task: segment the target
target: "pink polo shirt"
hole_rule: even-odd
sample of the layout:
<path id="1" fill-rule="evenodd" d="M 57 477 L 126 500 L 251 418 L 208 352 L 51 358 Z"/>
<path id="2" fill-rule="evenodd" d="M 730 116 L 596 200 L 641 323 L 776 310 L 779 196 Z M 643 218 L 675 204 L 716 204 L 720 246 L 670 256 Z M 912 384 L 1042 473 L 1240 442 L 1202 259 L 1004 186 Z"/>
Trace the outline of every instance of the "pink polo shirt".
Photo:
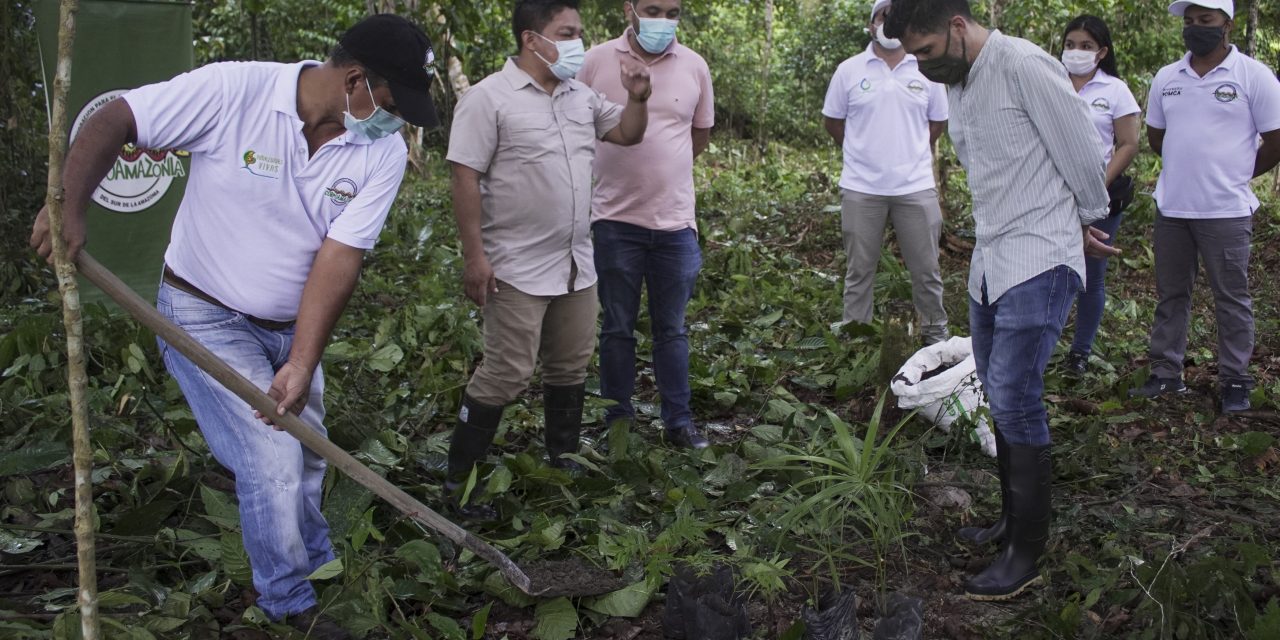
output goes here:
<path id="1" fill-rule="evenodd" d="M 596 181 L 592 203 L 592 220 L 618 221 L 658 231 L 674 231 L 696 227 L 693 164 L 692 128 L 711 128 L 714 123 L 714 98 L 709 67 L 701 56 L 676 41 L 649 66 L 653 92 L 648 102 L 649 120 L 643 143 L 627 147 L 599 141 L 593 167 Z M 643 63 L 643 59 L 632 52 L 626 33 L 621 37 L 601 44 L 588 51 L 586 61 L 577 78 L 614 102 L 625 105 L 628 95 L 621 82 L 621 59 L 628 55 Z"/>

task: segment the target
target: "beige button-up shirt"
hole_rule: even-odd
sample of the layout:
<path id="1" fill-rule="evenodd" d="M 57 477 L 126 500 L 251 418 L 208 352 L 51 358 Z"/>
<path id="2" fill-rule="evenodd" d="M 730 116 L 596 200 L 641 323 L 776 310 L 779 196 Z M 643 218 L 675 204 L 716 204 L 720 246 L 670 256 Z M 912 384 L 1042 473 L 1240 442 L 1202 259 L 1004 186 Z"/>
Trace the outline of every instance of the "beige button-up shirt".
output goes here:
<path id="1" fill-rule="evenodd" d="M 481 172 L 482 236 L 485 253 L 498 279 L 529 295 L 546 296 L 561 295 L 596 283 L 590 232 L 592 169 L 596 142 L 619 124 L 623 107 L 610 101 L 577 80 L 562 81 L 550 95 L 512 60 L 508 59 L 503 69 L 472 87 L 460 100 L 454 112 L 447 160 Z"/>

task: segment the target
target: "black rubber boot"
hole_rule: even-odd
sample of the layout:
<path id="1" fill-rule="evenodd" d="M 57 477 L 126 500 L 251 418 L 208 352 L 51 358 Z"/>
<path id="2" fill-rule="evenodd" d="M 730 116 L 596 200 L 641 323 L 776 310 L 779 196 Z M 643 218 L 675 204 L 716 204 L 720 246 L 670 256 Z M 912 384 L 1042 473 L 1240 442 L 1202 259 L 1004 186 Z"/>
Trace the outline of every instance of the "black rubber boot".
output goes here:
<path id="1" fill-rule="evenodd" d="M 567 453 L 576 455 L 580 449 L 580 436 L 584 403 L 585 383 L 575 385 L 565 386 L 544 385 L 544 416 L 546 449 L 551 466 L 569 471 L 581 471 L 579 463 L 559 456 Z"/>
<path id="2" fill-rule="evenodd" d="M 1051 513 L 1051 493 L 1052 471 L 1050 447 L 1032 447 L 1009 445 L 1009 461 L 1007 538 L 999 554 L 990 566 L 965 584 L 966 596 L 976 600 L 995 601 L 1012 599 L 1029 586 L 1042 581 L 1037 564 L 1047 545 Z"/>
<path id="3" fill-rule="evenodd" d="M 445 486 L 447 503 L 456 514 L 467 520 L 493 520 L 497 518 L 497 512 L 489 505 L 471 504 L 460 504 L 464 487 L 475 464 L 483 458 L 493 441 L 505 407 L 482 404 L 465 394 L 455 429 L 451 437 L 448 455 L 448 467 Z"/>
<path id="4" fill-rule="evenodd" d="M 996 428 L 995 435 L 999 483 L 1000 482 L 1002 508 L 1000 516 L 995 523 L 988 527 L 965 527 L 958 530 L 956 536 L 962 542 L 976 546 L 1003 542 L 1006 537 L 1009 506 L 1008 470 L 1009 456 L 1008 445 L 1000 431 Z"/>

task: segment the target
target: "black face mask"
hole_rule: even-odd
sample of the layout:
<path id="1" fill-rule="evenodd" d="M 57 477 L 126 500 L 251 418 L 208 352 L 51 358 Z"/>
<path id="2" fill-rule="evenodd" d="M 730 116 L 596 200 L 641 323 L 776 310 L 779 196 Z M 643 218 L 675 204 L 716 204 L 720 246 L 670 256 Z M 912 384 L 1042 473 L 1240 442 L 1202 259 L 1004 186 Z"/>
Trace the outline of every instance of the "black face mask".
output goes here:
<path id="1" fill-rule="evenodd" d="M 949 54 L 951 30 L 948 26 L 947 38 L 942 56 L 918 62 L 919 71 L 929 80 L 942 84 L 951 85 L 965 82 L 971 66 L 967 59 L 967 43 L 962 39 L 962 52 L 960 56 L 953 56 Z"/>
<path id="2" fill-rule="evenodd" d="M 1183 31 L 1183 39 L 1187 50 L 1197 57 L 1207 56 L 1220 46 L 1225 36 L 1226 31 L 1225 26 L 1215 26 L 1217 27 L 1194 25 L 1187 25 Z"/>

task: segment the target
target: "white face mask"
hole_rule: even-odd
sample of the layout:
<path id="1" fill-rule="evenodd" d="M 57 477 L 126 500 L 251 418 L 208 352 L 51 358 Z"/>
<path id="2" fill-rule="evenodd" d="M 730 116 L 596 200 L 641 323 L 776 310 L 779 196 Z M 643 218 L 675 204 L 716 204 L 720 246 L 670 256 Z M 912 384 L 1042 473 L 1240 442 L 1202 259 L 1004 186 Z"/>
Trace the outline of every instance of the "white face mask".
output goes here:
<path id="1" fill-rule="evenodd" d="M 887 49 L 894 50 L 901 48 L 903 43 L 898 39 L 892 39 L 886 37 L 883 23 L 876 27 L 875 34 L 877 42 L 883 47 Z"/>
<path id="2" fill-rule="evenodd" d="M 1086 76 L 1092 73 L 1098 67 L 1097 54 L 1098 52 L 1075 49 L 1077 50 L 1064 50 L 1062 54 L 1061 59 L 1069 74 L 1076 76 Z"/>

